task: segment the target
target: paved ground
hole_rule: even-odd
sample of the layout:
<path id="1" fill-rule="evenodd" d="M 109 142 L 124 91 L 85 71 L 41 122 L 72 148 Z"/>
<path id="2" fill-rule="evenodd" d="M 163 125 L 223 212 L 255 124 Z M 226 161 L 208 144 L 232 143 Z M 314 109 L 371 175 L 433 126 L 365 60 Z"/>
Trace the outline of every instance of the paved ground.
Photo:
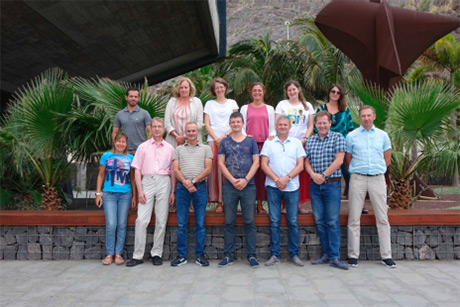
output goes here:
<path id="1" fill-rule="evenodd" d="M 418 306 L 459 306 L 460 298 L 460 261 L 399 261 L 397 269 L 389 269 L 374 261 L 361 261 L 358 268 L 352 268 L 348 271 L 343 271 L 326 266 L 313 266 L 308 264 L 301 269 L 285 261 L 276 267 L 266 267 L 262 265 L 257 269 L 251 269 L 246 262 L 240 261 L 227 268 L 217 268 L 217 261 L 212 261 L 210 267 L 200 267 L 190 262 L 182 267 L 173 268 L 167 263 L 160 267 L 153 267 L 150 261 L 133 268 L 112 266 L 103 267 L 100 261 L 0 261 L 0 306 L 72 306 L 76 305 L 91 306 L 136 306 L 140 305 L 149 306 Z"/>

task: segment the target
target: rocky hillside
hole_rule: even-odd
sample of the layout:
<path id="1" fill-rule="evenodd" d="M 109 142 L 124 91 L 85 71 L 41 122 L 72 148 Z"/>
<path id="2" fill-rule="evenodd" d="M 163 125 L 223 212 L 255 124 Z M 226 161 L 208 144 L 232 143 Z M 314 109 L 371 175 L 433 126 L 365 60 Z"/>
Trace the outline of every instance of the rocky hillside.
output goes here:
<path id="1" fill-rule="evenodd" d="M 227 45 L 230 46 L 241 39 L 248 38 L 260 37 L 270 33 L 273 40 L 281 40 L 287 38 L 287 27 L 284 22 L 298 18 L 311 16 L 315 16 L 330 0 L 227 0 Z M 441 14 L 450 16 L 460 18 L 460 0 L 388 0 L 389 4 L 395 6 L 402 7 L 413 10 L 429 12 L 435 14 Z M 297 33 L 295 28 L 290 28 L 290 37 L 293 38 Z M 456 30 L 456 35 L 458 39 L 460 36 L 460 30 Z"/>

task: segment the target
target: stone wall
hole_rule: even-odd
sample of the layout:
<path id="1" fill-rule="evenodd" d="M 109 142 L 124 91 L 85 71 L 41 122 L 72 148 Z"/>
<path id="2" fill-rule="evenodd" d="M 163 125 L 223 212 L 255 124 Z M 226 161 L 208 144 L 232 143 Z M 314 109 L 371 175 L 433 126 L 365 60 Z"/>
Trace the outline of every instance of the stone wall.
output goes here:
<path id="1" fill-rule="evenodd" d="M 105 255 L 105 226 L 80 226 L 76 227 L 54 226 L 0 226 L 0 259 L 16 260 L 27 260 L 102 259 Z M 392 250 L 394 259 L 421 260 L 448 259 L 460 259 L 460 226 L 392 226 Z M 299 255 L 301 259 L 313 259 L 321 256 L 321 249 L 315 226 L 300 226 L 300 250 Z M 377 231 L 375 226 L 363 226 L 361 230 L 361 252 L 360 259 L 367 260 L 375 260 L 380 259 Z M 219 259 L 223 257 L 224 240 L 222 227 L 207 227 L 205 249 L 210 259 Z M 257 227 L 257 253 L 259 258 L 263 260 L 269 258 L 270 248 L 269 227 Z M 176 227 L 169 226 L 166 233 L 163 259 L 173 259 L 177 254 L 176 250 L 177 244 Z M 236 227 L 235 259 L 245 259 L 244 227 Z M 134 227 L 130 226 L 128 230 L 125 245 L 124 258 L 131 258 L 134 247 Z M 347 239 L 346 226 L 341 227 L 342 237 L 340 250 L 342 259 L 347 259 Z M 282 259 L 288 259 L 287 242 L 287 228 L 283 227 L 281 241 Z M 189 227 L 189 258 L 194 258 L 194 227 Z M 149 227 L 148 231 L 145 258 L 149 258 L 149 252 L 152 246 L 154 227 Z"/>

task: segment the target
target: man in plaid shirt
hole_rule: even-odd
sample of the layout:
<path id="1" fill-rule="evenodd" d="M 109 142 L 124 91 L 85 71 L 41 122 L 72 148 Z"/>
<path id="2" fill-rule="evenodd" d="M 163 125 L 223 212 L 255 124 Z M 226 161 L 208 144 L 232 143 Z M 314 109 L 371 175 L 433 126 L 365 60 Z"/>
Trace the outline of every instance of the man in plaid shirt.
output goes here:
<path id="1" fill-rule="evenodd" d="M 345 139 L 340 133 L 329 131 L 332 123 L 330 112 L 322 111 L 315 114 L 315 126 L 319 133 L 309 138 L 306 143 L 306 153 L 305 168 L 312 179 L 310 186 L 310 195 L 313 212 L 322 248 L 323 254 L 321 258 L 312 261 L 313 265 L 330 263 L 330 266 L 345 270 L 349 267 L 341 262 L 339 250 L 340 242 L 340 229 L 339 220 L 341 193 L 341 171 L 340 167 L 343 163 L 345 152 Z"/>

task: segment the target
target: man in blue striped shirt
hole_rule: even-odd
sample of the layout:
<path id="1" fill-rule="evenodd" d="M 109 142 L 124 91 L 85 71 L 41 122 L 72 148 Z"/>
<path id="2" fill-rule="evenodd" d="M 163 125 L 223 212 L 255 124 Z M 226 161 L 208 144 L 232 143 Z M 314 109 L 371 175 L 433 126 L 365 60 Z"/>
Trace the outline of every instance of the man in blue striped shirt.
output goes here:
<path id="1" fill-rule="evenodd" d="M 379 240 L 381 258 L 384 265 L 394 269 L 396 265 L 392 259 L 391 244 L 391 231 L 387 213 L 388 209 L 387 202 L 387 192 L 385 178 L 384 174 L 391 162 L 391 143 L 388 135 L 386 132 L 375 127 L 373 123 L 376 118 L 376 113 L 373 107 L 364 105 L 359 111 L 359 118 L 361 122 L 361 126 L 350 133 L 346 139 L 346 154 L 345 161 L 349 166 L 349 170 L 351 174 L 349 196 L 348 241 L 348 250 L 349 264 L 354 267 L 358 266 L 358 261 L 360 249 L 360 219 L 362 210 L 366 195 L 368 192 L 374 210 Z"/>
<path id="2" fill-rule="evenodd" d="M 310 190 L 311 203 L 323 253 L 322 257 L 311 262 L 315 265 L 320 264 L 330 263 L 330 266 L 345 270 L 349 267 L 341 262 L 339 250 L 340 244 L 340 229 L 339 220 L 341 193 L 341 171 L 340 166 L 342 165 L 345 153 L 345 140 L 342 134 L 330 130 L 332 122 L 330 113 L 326 111 L 319 111 L 315 117 L 315 126 L 319 133 L 309 138 L 306 143 L 306 155 L 305 168 L 311 177 Z"/>

